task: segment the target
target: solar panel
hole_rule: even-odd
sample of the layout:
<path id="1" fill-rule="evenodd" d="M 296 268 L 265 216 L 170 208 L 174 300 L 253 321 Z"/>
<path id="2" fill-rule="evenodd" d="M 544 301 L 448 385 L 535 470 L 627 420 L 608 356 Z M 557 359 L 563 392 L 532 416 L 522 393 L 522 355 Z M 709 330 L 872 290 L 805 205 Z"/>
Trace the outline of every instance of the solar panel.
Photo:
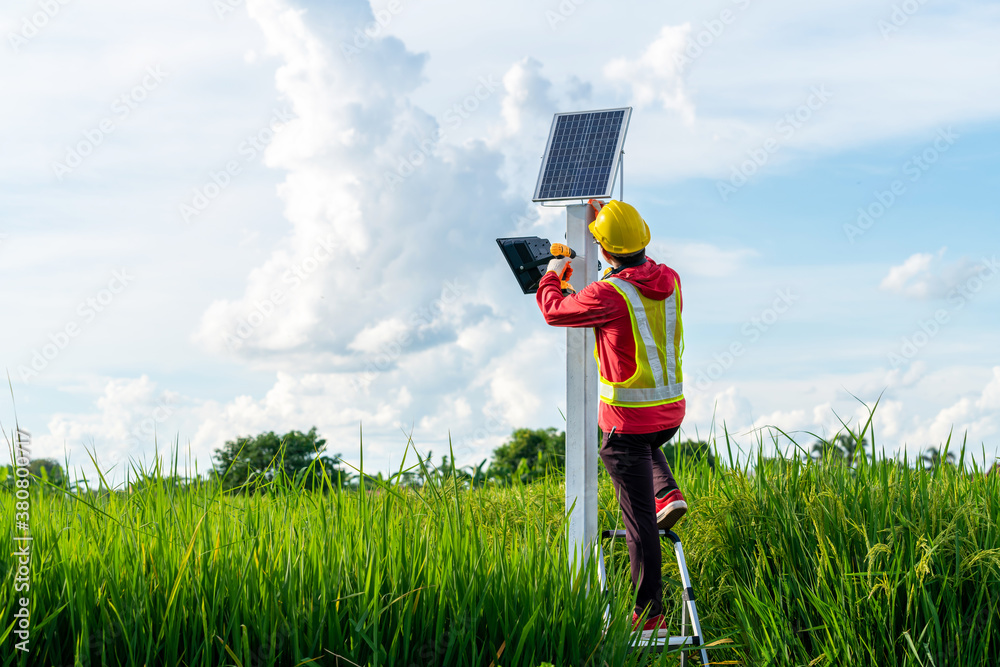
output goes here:
<path id="1" fill-rule="evenodd" d="M 535 191 L 533 202 L 570 199 L 610 198 L 632 108 L 626 108 L 555 114 Z"/>

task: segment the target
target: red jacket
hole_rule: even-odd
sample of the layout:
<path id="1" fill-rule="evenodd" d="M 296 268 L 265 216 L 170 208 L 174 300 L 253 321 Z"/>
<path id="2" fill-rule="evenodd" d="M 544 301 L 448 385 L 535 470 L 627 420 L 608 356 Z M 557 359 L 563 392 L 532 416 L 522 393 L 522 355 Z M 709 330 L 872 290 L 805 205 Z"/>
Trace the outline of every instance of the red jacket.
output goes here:
<path id="1" fill-rule="evenodd" d="M 547 272 L 540 281 L 536 299 L 547 323 L 554 326 L 575 327 L 594 327 L 601 374 L 608 380 L 614 382 L 624 381 L 634 374 L 636 349 L 627 305 L 623 296 L 608 283 L 599 281 L 590 284 L 577 294 L 564 297 L 560 289 L 560 282 L 555 272 Z M 612 406 L 600 400 L 599 415 L 599 427 L 606 433 L 614 427 L 618 433 L 650 433 L 679 426 L 684 418 L 686 406 L 684 399 L 677 402 L 658 406 L 635 408 Z M 675 279 L 679 290 L 680 280 L 678 274 L 672 269 L 648 259 L 644 264 L 622 270 L 615 276 L 631 283 L 648 299 L 665 300 L 673 292 Z M 678 306 L 682 308 L 682 295 L 678 292 Z"/>

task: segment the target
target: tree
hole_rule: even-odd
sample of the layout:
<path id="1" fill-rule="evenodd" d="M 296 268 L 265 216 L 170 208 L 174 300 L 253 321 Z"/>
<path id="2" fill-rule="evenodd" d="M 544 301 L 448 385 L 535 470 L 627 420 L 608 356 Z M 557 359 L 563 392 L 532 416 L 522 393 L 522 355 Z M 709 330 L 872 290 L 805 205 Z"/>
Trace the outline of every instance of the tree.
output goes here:
<path id="1" fill-rule="evenodd" d="M 28 470 L 31 475 L 46 480 L 56 487 L 68 488 L 68 480 L 61 465 L 53 459 L 33 459 L 29 461 Z M 17 477 L 13 466 L 7 465 L 0 468 L 0 488 L 14 488 Z M 45 485 L 33 480 L 32 484 Z"/>
<path id="2" fill-rule="evenodd" d="M 32 459 L 29 464 L 28 469 L 34 475 L 47 481 L 56 486 L 63 486 L 67 480 L 62 467 L 58 462 L 53 459 L 44 459 Z"/>
<path id="3" fill-rule="evenodd" d="M 395 476 L 396 483 L 402 486 L 421 487 L 429 484 L 438 486 L 457 482 L 462 488 L 478 488 L 484 485 L 487 480 L 486 459 L 482 460 L 477 466 L 469 465 L 462 467 L 458 467 L 453 457 L 444 454 L 439 465 L 433 464 L 433 452 L 429 451 L 426 456 L 421 457 L 422 464 L 419 471 L 411 469 Z"/>
<path id="4" fill-rule="evenodd" d="M 213 458 L 215 462 L 214 473 L 221 479 L 225 474 L 224 487 L 231 488 L 268 482 L 283 474 L 288 478 L 302 484 L 304 489 L 322 488 L 324 471 L 334 485 L 341 485 L 347 481 L 348 474 L 338 467 L 341 461 L 340 455 L 324 456 L 326 441 L 318 437 L 316 426 L 307 433 L 294 430 L 282 436 L 278 436 L 272 431 L 253 437 L 247 436 L 227 441 L 223 447 L 216 449 Z"/>
<path id="5" fill-rule="evenodd" d="M 691 440 L 680 441 L 682 442 L 669 442 L 661 447 L 667 461 L 672 470 L 676 468 L 680 460 L 690 463 L 706 459 L 711 470 L 715 470 L 715 458 L 711 447 L 707 442 Z"/>
<path id="6" fill-rule="evenodd" d="M 925 449 L 920 458 L 923 463 L 925 468 L 929 470 L 933 470 L 938 468 L 943 465 L 955 465 L 955 457 L 954 453 L 949 451 L 945 453 L 941 448 L 929 447 Z"/>
<path id="7" fill-rule="evenodd" d="M 516 478 L 523 482 L 529 482 L 545 475 L 548 469 L 563 471 L 565 463 L 565 433 L 550 427 L 546 429 L 530 429 L 526 428 L 516 429 L 508 442 L 494 450 L 494 458 L 486 473 L 489 478 L 504 482 L 509 482 Z"/>
<path id="8" fill-rule="evenodd" d="M 830 440 L 818 439 L 811 448 L 812 457 L 818 460 L 826 458 L 841 459 L 852 463 L 861 457 L 867 457 L 867 451 L 868 443 L 867 438 L 858 438 L 852 434 L 840 433 Z"/>

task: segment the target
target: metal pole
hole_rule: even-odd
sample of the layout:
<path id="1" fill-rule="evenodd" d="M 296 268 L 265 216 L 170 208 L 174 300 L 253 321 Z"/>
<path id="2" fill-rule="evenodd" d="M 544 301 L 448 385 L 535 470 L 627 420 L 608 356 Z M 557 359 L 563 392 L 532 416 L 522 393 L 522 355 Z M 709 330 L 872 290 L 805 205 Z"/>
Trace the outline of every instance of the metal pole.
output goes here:
<path id="1" fill-rule="evenodd" d="M 569 515 L 568 538 L 570 566 L 581 567 L 592 556 L 598 537 L 597 496 L 598 445 L 597 408 L 598 397 L 597 368 L 593 354 L 595 343 L 593 328 L 567 328 L 567 417 L 565 462 L 566 470 L 566 510 Z M 587 228 L 595 215 L 592 207 L 585 204 L 567 206 L 567 244 L 577 252 L 578 256 L 573 262 L 574 273 L 570 281 L 577 292 L 598 278 L 598 248 Z"/>
<path id="2" fill-rule="evenodd" d="M 624 201 L 623 193 L 624 171 L 624 151 L 622 150 L 620 155 L 619 174 L 619 201 Z"/>

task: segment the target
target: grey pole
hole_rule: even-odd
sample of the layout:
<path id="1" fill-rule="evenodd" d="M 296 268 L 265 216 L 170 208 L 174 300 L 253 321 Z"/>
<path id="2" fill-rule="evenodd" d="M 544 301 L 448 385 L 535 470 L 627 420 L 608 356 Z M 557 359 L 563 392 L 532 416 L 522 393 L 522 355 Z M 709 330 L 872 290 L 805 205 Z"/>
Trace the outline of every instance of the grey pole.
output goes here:
<path id="1" fill-rule="evenodd" d="M 598 538 L 597 494 L 598 470 L 597 414 L 598 396 L 597 367 L 593 354 L 595 343 L 593 328 L 567 328 L 567 393 L 565 462 L 566 474 L 566 509 L 569 516 L 568 532 L 569 558 L 570 565 L 580 567 L 590 558 Z M 567 206 L 567 244 L 579 254 L 572 264 L 574 272 L 570 281 L 577 292 L 598 279 L 598 248 L 587 227 L 595 216 L 593 208 L 585 204 Z"/>
<path id="2" fill-rule="evenodd" d="M 622 150 L 620 155 L 619 170 L 619 201 L 624 201 L 623 194 L 624 170 L 624 151 Z"/>

